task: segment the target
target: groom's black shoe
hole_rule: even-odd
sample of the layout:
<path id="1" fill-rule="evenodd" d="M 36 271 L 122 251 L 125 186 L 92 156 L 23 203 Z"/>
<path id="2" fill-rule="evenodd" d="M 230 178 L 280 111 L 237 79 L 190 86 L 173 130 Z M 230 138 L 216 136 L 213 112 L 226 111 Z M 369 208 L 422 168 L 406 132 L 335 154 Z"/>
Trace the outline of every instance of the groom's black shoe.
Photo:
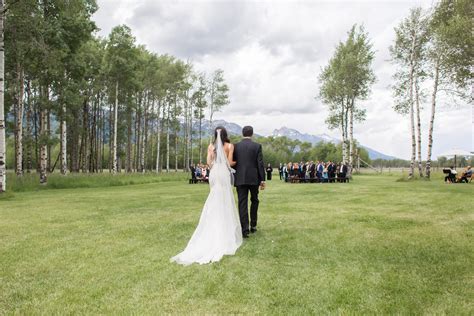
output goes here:
<path id="1" fill-rule="evenodd" d="M 242 236 L 244 238 L 249 238 L 249 234 L 247 233 L 243 233 Z"/>
<path id="2" fill-rule="evenodd" d="M 251 233 L 253 233 L 257 232 L 257 228 L 255 227 L 251 227 L 250 230 Z"/>

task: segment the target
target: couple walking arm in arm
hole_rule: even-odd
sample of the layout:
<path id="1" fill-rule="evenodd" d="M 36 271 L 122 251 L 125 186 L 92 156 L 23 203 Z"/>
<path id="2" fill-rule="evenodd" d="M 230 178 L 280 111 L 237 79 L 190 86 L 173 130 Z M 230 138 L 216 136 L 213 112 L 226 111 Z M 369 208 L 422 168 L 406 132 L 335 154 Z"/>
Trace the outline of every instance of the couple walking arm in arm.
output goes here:
<path id="1" fill-rule="evenodd" d="M 262 146 L 252 141 L 253 127 L 247 126 L 242 130 L 243 136 L 242 141 L 234 145 L 231 144 L 227 136 L 227 132 L 224 127 L 217 127 L 214 136 L 214 143 L 209 146 L 207 158 L 211 171 L 209 176 L 210 192 L 204 205 L 198 225 L 195 230 L 185 249 L 180 253 L 170 260 L 185 265 L 195 263 L 202 264 L 219 261 L 225 255 L 233 255 L 242 243 L 242 239 L 248 237 L 250 232 L 256 232 L 259 201 L 258 197 L 259 187 L 264 190 L 265 180 L 262 150 Z M 231 173 L 230 166 L 234 166 L 236 170 L 234 184 L 237 188 L 239 209 L 237 213 L 231 182 Z M 249 219 L 248 202 L 249 192 L 251 203 Z"/>

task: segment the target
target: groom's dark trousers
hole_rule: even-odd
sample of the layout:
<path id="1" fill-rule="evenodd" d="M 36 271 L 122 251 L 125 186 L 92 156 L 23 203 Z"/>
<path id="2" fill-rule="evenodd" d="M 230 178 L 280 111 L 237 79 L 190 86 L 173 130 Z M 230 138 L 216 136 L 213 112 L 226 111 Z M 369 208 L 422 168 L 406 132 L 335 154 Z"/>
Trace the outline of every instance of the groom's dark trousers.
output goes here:
<path id="1" fill-rule="evenodd" d="M 235 178 L 235 185 L 237 189 L 239 204 L 239 212 L 242 229 L 242 232 L 245 236 L 249 231 L 249 221 L 248 196 L 250 191 L 251 202 L 250 213 L 250 223 L 251 227 L 257 227 L 257 217 L 259 201 L 258 196 L 259 190 L 259 186 L 265 179 L 262 149 L 261 145 L 252 141 L 251 139 L 245 138 L 234 146 L 234 159 L 237 163 L 235 167 L 236 171 Z"/>
<path id="2" fill-rule="evenodd" d="M 250 215 L 250 227 L 257 227 L 259 201 L 258 197 L 259 189 L 259 185 L 243 185 L 237 186 L 237 190 L 239 205 L 239 210 L 240 220 L 242 228 L 243 233 L 247 233 L 249 228 L 248 200 L 248 196 L 250 191 L 251 200 Z"/>

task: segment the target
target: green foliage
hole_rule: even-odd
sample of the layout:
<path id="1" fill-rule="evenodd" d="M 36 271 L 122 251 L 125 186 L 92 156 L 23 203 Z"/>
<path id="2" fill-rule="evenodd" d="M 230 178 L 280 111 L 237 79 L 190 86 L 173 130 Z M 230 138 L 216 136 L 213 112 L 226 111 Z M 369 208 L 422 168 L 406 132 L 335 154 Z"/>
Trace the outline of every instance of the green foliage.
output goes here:
<path id="1" fill-rule="evenodd" d="M 276 137 L 271 136 L 267 137 L 259 137 L 256 141 L 262 144 L 265 163 L 270 163 L 274 166 L 278 166 L 280 163 L 297 162 L 320 161 L 331 161 L 338 162 L 342 161 L 342 145 L 328 142 L 320 142 L 314 145 L 296 140 L 292 140 L 286 137 Z M 367 150 L 358 146 L 357 142 L 355 142 L 355 148 L 362 159 L 370 163 L 370 159 Z M 236 136 L 235 141 L 240 140 Z M 231 141 L 235 139 L 232 137 Z"/>
<path id="2" fill-rule="evenodd" d="M 474 38 L 469 30 L 474 28 L 473 14 L 474 10 L 474 3 L 469 0 L 442 0 L 435 6 L 431 21 L 431 27 L 437 42 L 436 43 L 437 49 L 447 50 L 443 57 L 443 67 L 446 71 L 445 75 L 460 89 L 470 88 L 473 77 L 472 66 L 472 62 L 474 59 Z"/>
<path id="3" fill-rule="evenodd" d="M 182 181 L 113 187 L 14 193 L 14 197 L 0 201 L 0 301 L 2 313 L 11 314 L 250 314 L 277 315 L 368 314 L 442 314 L 465 315 L 472 314 L 472 302 L 473 222 L 469 199 L 473 184 L 446 185 L 439 181 L 396 182 L 397 176 L 370 176 L 360 175 L 349 184 L 293 185 L 272 180 L 260 195 L 259 231 L 245 242 L 234 256 L 226 256 L 218 263 L 185 267 L 170 263 L 169 259 L 183 249 L 194 231 L 209 189 L 207 185 L 190 185 Z"/>
<path id="4" fill-rule="evenodd" d="M 404 115 L 410 113 L 410 108 L 414 100 L 413 92 L 410 91 L 415 83 L 419 84 L 424 80 L 425 76 L 424 67 L 426 56 L 426 49 L 429 39 L 429 30 L 428 28 L 429 18 L 420 7 L 410 9 L 410 15 L 403 20 L 395 29 L 395 43 L 389 48 L 393 63 L 398 66 L 397 71 L 393 77 L 395 82 L 392 87 L 395 102 L 393 107 L 396 112 Z"/>

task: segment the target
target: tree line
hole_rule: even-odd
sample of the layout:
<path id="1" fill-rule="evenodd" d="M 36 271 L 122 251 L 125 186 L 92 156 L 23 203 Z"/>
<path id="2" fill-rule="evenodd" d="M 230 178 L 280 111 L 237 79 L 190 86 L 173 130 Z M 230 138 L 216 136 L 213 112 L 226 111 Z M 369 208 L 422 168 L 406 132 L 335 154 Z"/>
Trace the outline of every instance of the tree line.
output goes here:
<path id="1" fill-rule="evenodd" d="M 7 141 L 13 138 L 14 147 L 12 159 L 16 175 L 20 176 L 25 172 L 38 171 L 40 183 L 47 184 L 47 174 L 57 169 L 63 174 L 70 172 L 134 172 L 156 171 L 188 168 L 192 160 L 203 160 L 203 135 L 209 135 L 202 128 L 203 118 L 213 119 L 216 112 L 229 103 L 228 90 L 223 71 L 219 69 L 209 75 L 195 71 L 192 64 L 169 55 L 159 55 L 138 44 L 127 25 L 115 26 L 105 39 L 96 35 L 97 27 L 90 17 L 98 8 L 95 0 L 66 1 L 62 0 L 22 0 L 9 3 L 0 2 L 2 37 L 0 54 L 6 54 L 1 60 L 1 84 L 5 84 L 5 92 L 0 97 L 0 139 L 0 192 L 6 188 L 6 160 L 5 149 Z"/>

